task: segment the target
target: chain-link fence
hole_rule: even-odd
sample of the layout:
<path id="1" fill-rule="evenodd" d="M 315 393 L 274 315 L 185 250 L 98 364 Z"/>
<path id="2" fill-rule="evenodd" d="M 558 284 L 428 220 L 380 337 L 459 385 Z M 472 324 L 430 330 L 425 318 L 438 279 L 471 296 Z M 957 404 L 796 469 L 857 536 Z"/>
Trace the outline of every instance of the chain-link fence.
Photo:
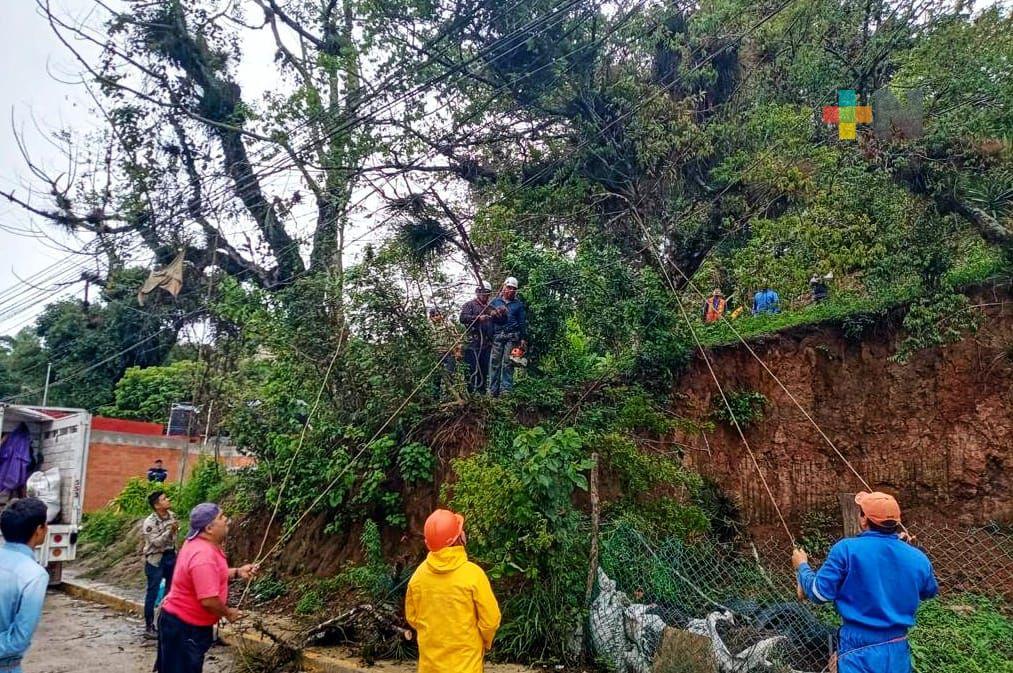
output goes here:
<path id="1" fill-rule="evenodd" d="M 602 526 L 597 587 L 590 611 L 589 641 L 593 657 L 608 670 L 624 673 L 744 673 L 748 671 L 823 672 L 836 645 L 836 618 L 832 606 L 815 606 L 798 601 L 787 540 L 773 538 L 728 544 L 703 541 L 687 544 L 674 539 L 658 538 L 619 524 Z M 932 559 L 943 595 L 969 592 L 1013 600 L 1013 533 L 992 529 L 963 530 L 945 527 L 920 531 L 917 541 Z M 811 555 L 815 567 L 823 559 Z"/>

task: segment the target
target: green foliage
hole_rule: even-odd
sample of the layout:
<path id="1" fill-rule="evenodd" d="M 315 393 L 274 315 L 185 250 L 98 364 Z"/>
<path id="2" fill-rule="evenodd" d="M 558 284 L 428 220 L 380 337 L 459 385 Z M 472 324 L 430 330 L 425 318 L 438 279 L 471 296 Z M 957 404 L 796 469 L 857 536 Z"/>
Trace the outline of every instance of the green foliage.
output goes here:
<path id="1" fill-rule="evenodd" d="M 365 593 L 372 601 L 385 601 L 389 600 L 394 589 L 394 573 L 392 568 L 385 560 L 383 554 L 379 526 L 372 520 L 367 520 L 364 524 L 360 540 L 363 556 L 363 563 L 346 570 L 336 578 L 340 584 L 345 584 Z"/>
<path id="2" fill-rule="evenodd" d="M 859 3 L 788 5 L 768 17 L 763 5 L 735 2 L 659 4 L 642 15 L 607 12 L 563 16 L 560 26 L 524 36 L 523 47 L 496 59 L 473 59 L 513 26 L 552 9 L 544 2 L 457 24 L 427 4 L 359 6 L 355 36 L 344 36 L 340 54 L 310 54 L 308 80 L 268 96 L 261 106 L 240 100 L 211 112 L 282 140 L 301 119 L 329 117 L 325 80 L 350 93 L 359 59 L 374 50 L 401 49 L 406 24 L 413 40 L 436 34 L 463 45 L 446 63 L 427 63 L 411 77 L 431 78 L 466 58 L 473 76 L 440 91 L 464 101 L 447 122 L 470 129 L 465 146 L 445 145 L 451 175 L 468 181 L 444 210 L 418 194 L 399 199 L 390 216 L 390 240 L 371 243 L 354 264 L 332 247 L 344 237 L 344 196 L 355 191 L 348 168 L 367 156 L 406 157 L 433 144 L 417 123 L 423 108 L 408 106 L 398 124 L 414 135 L 345 133 L 312 154 L 323 159 L 321 224 L 310 270 L 279 269 L 259 289 L 246 273 L 219 279 L 207 318 L 215 328 L 216 367 L 201 373 L 193 359 L 165 364 L 186 300 L 133 307 L 142 270 L 111 277 L 100 306 L 66 302 L 48 308 L 36 330 L 0 344 L 0 395 L 36 387 L 51 356 L 66 353 L 53 378 L 106 361 L 55 392 L 54 401 L 97 406 L 116 416 L 160 419 L 175 398 L 189 398 L 196 380 L 206 379 L 230 439 L 259 460 L 237 483 L 217 466 L 199 465 L 175 497 L 177 509 L 228 497 L 234 509 L 276 505 L 288 524 L 310 508 L 327 515 L 329 533 L 363 523 L 364 562 L 334 580 L 376 597 L 388 595 L 394 575 L 380 553 L 382 526 L 406 527 L 404 498 L 435 477 L 437 455 L 456 420 L 420 382 L 435 364 L 424 306 L 436 302 L 454 316 L 458 302 L 447 261 L 461 254 L 483 279 L 518 276 L 529 316 L 529 366 L 510 397 L 465 401 L 460 418 L 480 418 L 488 443 L 448 449 L 456 481 L 443 485 L 443 499 L 467 516 L 471 553 L 488 568 L 502 593 L 505 621 L 495 651 L 510 658 L 563 657 L 563 635 L 581 623 L 586 541 L 575 496 L 586 487 L 591 448 L 623 493 L 606 510 L 633 529 L 661 534 L 673 554 L 734 533 L 735 505 L 680 465 L 679 449 L 660 452 L 680 421 L 668 413 L 672 391 L 695 346 L 675 302 L 700 315 L 695 288 L 722 287 L 734 308 L 749 307 L 754 290 L 769 284 L 782 296 L 782 314 L 737 317 L 734 329 L 745 338 L 816 322 L 839 325 L 850 339 L 863 339 L 904 305 L 906 338 L 896 357 L 949 342 L 975 326 L 978 316 L 959 291 L 1008 270 L 1011 258 L 967 216 L 967 206 L 1011 227 L 1009 77 L 1009 12 L 998 8 L 971 14 L 939 4 L 914 20 L 866 23 Z M 812 115 L 839 88 L 858 87 L 863 97 L 883 84 L 926 89 L 926 138 L 918 142 L 844 144 Z M 145 483 L 131 483 L 110 512 L 96 516 L 94 535 L 108 540 L 126 512 L 146 514 Z M 757 391 L 731 391 L 732 414 L 716 399 L 713 422 L 759 423 L 768 401 Z M 194 64 L 165 50 L 185 36 L 155 28 L 132 49 L 150 48 L 155 63 Z M 204 39 L 220 48 L 206 72 L 226 78 L 234 54 L 213 20 Z M 737 343 L 739 336 L 724 322 L 694 326 L 706 347 Z M 313 614 L 324 607 L 332 584 L 307 585 L 296 611 Z M 131 164 L 144 186 L 178 182 L 176 153 L 166 174 Z M 808 278 L 833 271 L 829 300 L 810 303 Z M 827 543 L 824 520 L 803 521 L 803 540 L 817 550 Z M 278 215 L 295 209 L 306 189 L 278 197 Z M 315 9 L 291 3 L 296 21 L 320 22 Z M 159 136 L 124 123 L 137 147 Z M 659 597 L 682 590 L 655 572 Z M 521 130 L 504 132 L 502 119 L 524 119 Z M 716 48 L 739 31 L 743 36 L 735 50 Z M 150 349 L 123 350 L 156 334 Z M 264 579 L 264 597 L 284 589 Z M 124 211 L 144 222 L 138 205 Z M 395 55 L 372 54 L 389 66 Z M 742 573 L 745 589 L 759 578 Z"/>
<path id="3" fill-rule="evenodd" d="M 767 397 L 758 391 L 744 390 L 725 391 L 725 399 L 718 395 L 712 399 L 713 409 L 710 415 L 716 420 L 731 425 L 737 422 L 741 427 L 745 428 L 762 420 L 765 408 L 768 404 Z"/>
<path id="4" fill-rule="evenodd" d="M 914 670 L 923 673 L 1010 673 L 1013 669 L 1013 619 L 1005 613 L 1002 601 L 968 594 L 962 594 L 923 603 L 918 612 L 917 623 L 909 638 L 913 657 Z"/>
<path id="5" fill-rule="evenodd" d="M 893 358 L 901 362 L 906 361 L 915 351 L 931 347 L 939 346 L 957 341 L 963 337 L 966 331 L 976 330 L 981 323 L 982 317 L 978 311 L 972 308 L 966 296 L 953 293 L 939 293 L 919 299 L 909 307 L 904 319 L 903 326 L 907 334 Z"/>
<path id="6" fill-rule="evenodd" d="M 398 451 L 398 468 L 403 479 L 408 482 L 431 482 L 433 478 L 433 473 L 436 463 L 436 459 L 429 447 L 422 443 L 414 442 L 403 445 Z"/>
<path id="7" fill-rule="evenodd" d="M 273 573 L 268 573 L 257 576 L 251 584 L 250 595 L 255 604 L 261 605 L 269 602 L 286 594 L 288 590 L 284 582 Z"/>
<path id="8" fill-rule="evenodd" d="M 182 513 L 187 513 L 195 506 L 203 502 L 215 502 L 221 505 L 230 492 L 233 486 L 233 481 L 228 475 L 224 467 L 210 458 L 202 457 L 192 468 L 182 487 L 178 489 L 173 505 L 175 510 Z"/>
<path id="9" fill-rule="evenodd" d="M 39 390 L 44 386 L 47 367 L 48 354 L 33 329 L 23 328 L 15 336 L 0 336 L 0 400 L 12 396 Z M 41 397 L 35 395 L 26 397 L 25 401 L 41 401 Z"/>
<path id="10" fill-rule="evenodd" d="M 229 503 L 225 506 L 231 515 L 244 508 L 229 497 L 236 489 L 236 482 L 220 464 L 209 458 L 203 458 L 197 461 L 182 488 L 176 483 L 165 483 L 151 482 L 138 477 L 131 478 L 120 492 L 104 507 L 95 512 L 86 514 L 82 528 L 82 541 L 105 547 L 119 539 L 123 532 L 129 525 L 150 514 L 152 510 L 147 500 L 148 495 L 156 491 L 164 491 L 172 504 L 172 509 L 184 520 L 193 507 L 202 502 Z M 231 507 L 234 503 L 240 506 Z"/>
<path id="11" fill-rule="evenodd" d="M 85 514 L 83 518 L 80 536 L 82 544 L 93 545 L 98 548 L 107 548 L 121 538 L 125 530 L 136 520 L 136 516 L 116 511 L 111 508 L 104 508 L 97 511 Z"/>
<path id="12" fill-rule="evenodd" d="M 632 439 L 618 433 L 611 433 L 596 439 L 594 443 L 601 455 L 603 470 L 619 479 L 624 493 L 631 496 L 649 493 L 659 486 L 684 489 L 693 494 L 702 486 L 699 475 L 684 469 L 679 461 L 670 457 L 641 450 Z"/>
<path id="13" fill-rule="evenodd" d="M 41 348 L 35 349 L 23 334 L 12 343 L 8 367 L 12 367 L 12 383 L 23 390 L 34 383 L 40 384 L 21 402 L 40 403 L 47 362 L 53 365 L 48 403 L 55 406 L 80 407 L 92 411 L 112 401 L 115 384 L 128 368 L 161 365 L 168 356 L 175 341 L 176 330 L 166 329 L 166 323 L 187 310 L 186 302 L 166 302 L 156 297 L 140 311 L 135 294 L 148 273 L 143 268 L 114 270 L 106 280 L 98 301 L 90 304 L 77 300 L 63 300 L 47 305 L 36 321 L 34 331 L 40 341 Z M 137 343 L 145 343 L 145 348 L 137 348 Z"/>
<path id="14" fill-rule="evenodd" d="M 199 363 L 191 360 L 181 360 L 168 365 L 143 368 L 133 367 L 126 370 L 115 386 L 115 400 L 113 404 L 100 407 L 97 413 L 116 418 L 134 419 L 162 423 L 167 423 L 172 403 L 192 400 L 196 388 L 201 367 Z"/>
<path id="15" fill-rule="evenodd" d="M 178 483 L 168 483 L 150 482 L 146 479 L 138 477 L 132 477 L 125 485 L 119 494 L 111 500 L 106 508 L 113 512 L 135 518 L 147 516 L 152 511 L 147 499 L 150 494 L 156 491 L 164 491 L 173 503 L 173 509 L 179 509 L 177 498 L 179 491 Z"/>
<path id="16" fill-rule="evenodd" d="M 324 609 L 325 605 L 324 599 L 319 590 L 311 588 L 303 590 L 295 606 L 295 613 L 299 615 L 306 616 L 313 615 L 319 613 Z"/>
<path id="17" fill-rule="evenodd" d="M 554 525 L 561 525 L 568 519 L 570 496 L 575 489 L 587 490 L 588 484 L 584 473 L 594 463 L 582 453 L 582 440 L 574 429 L 568 428 L 550 435 L 540 426 L 519 433 L 514 440 L 514 465 L 518 472 L 521 485 L 537 509 Z"/>
<path id="18" fill-rule="evenodd" d="M 832 545 L 839 536 L 841 527 L 839 518 L 834 516 L 832 512 L 817 510 L 810 510 L 804 514 L 801 521 L 799 542 L 806 551 L 819 557 L 824 557 Z"/>

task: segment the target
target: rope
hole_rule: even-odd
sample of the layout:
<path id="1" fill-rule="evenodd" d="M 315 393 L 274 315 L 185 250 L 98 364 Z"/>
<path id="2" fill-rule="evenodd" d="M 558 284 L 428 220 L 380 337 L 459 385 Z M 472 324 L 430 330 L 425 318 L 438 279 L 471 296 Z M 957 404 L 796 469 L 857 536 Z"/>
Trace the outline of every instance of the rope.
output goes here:
<path id="1" fill-rule="evenodd" d="M 703 359 L 714 382 L 736 430 L 745 448 L 786 534 L 793 547 L 795 546 L 795 539 L 780 508 L 754 452 L 749 444 L 712 365 L 710 359 L 695 330 L 683 303 L 676 295 L 677 303 L 681 314 Z M 673 293 L 677 295 L 677 290 L 658 252 L 652 236 L 635 210 L 631 211 L 642 229 L 652 252 L 658 260 L 661 270 Z"/>
<path id="2" fill-rule="evenodd" d="M 310 410 L 304 423 L 296 449 L 288 463 L 279 490 L 274 508 L 268 522 L 265 527 L 263 536 L 258 549 L 257 558 L 260 558 L 267 541 L 270 531 L 276 519 L 293 466 L 302 449 L 310 422 L 318 407 L 336 361 L 341 351 L 347 329 L 342 329 L 338 342 L 324 375 L 313 405 Z M 243 603 L 252 585 L 248 581 L 239 601 L 239 606 Z"/>
<path id="3" fill-rule="evenodd" d="M 722 314 L 720 319 L 727 325 L 750 354 L 773 379 L 781 389 L 795 405 L 832 450 L 862 485 L 866 491 L 872 492 L 874 489 L 840 450 L 779 378 L 749 344 L 726 316 Z M 706 297 L 686 274 L 673 261 L 672 265 L 686 282 L 688 286 L 702 298 Z M 900 529 L 910 536 L 910 531 L 902 522 L 898 522 Z M 664 269 L 664 263 L 659 259 L 659 263 Z"/>
<path id="4" fill-rule="evenodd" d="M 281 534 L 273 546 L 266 553 L 262 551 L 270 530 L 270 524 L 266 529 L 258 554 L 253 563 L 258 565 L 274 554 L 303 521 L 358 460 L 374 441 L 379 437 L 426 384 L 436 371 L 443 367 L 442 360 L 449 355 L 462 343 L 469 331 L 478 321 L 477 316 L 459 336 L 443 355 L 381 426 L 353 457 L 347 463 L 310 504 L 290 527 Z M 242 606 L 251 586 L 249 580 L 237 605 Z M 281 491 L 272 516 L 272 524 L 281 502 Z M 316 408 L 316 403 L 307 418 L 307 426 Z M 337 355 L 337 350 L 330 364 L 333 365 Z M 321 400 L 318 393 L 317 403 Z M 288 466 L 291 468 L 292 460 Z"/>

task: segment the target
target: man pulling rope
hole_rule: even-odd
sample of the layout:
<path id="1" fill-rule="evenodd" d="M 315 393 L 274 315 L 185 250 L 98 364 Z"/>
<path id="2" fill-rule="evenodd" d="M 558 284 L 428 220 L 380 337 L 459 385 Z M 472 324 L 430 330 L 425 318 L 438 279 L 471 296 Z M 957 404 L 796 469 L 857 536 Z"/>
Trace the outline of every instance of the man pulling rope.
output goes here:
<path id="1" fill-rule="evenodd" d="M 912 538 L 901 530 L 901 513 L 897 501 L 887 493 L 863 491 L 854 498 L 860 509 L 859 517 L 860 535 L 839 541 L 831 549 L 826 560 L 816 572 L 809 566 L 807 554 L 799 548 L 792 553 L 792 564 L 796 568 L 799 596 L 818 604 L 833 602 L 843 621 L 840 631 L 838 651 L 830 660 L 831 673 L 910 673 L 912 669 L 907 633 L 914 624 L 919 602 L 936 596 L 938 587 L 929 558 L 911 543 Z"/>

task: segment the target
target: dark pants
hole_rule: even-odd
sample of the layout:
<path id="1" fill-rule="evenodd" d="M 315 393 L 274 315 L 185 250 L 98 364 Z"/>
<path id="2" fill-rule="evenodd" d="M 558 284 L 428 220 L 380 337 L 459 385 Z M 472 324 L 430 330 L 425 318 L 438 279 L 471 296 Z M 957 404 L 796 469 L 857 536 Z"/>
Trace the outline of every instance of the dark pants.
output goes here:
<path id="1" fill-rule="evenodd" d="M 158 621 L 158 650 L 154 670 L 158 673 L 201 673 L 205 655 L 213 643 L 213 626 L 196 626 L 185 623 L 173 614 L 162 611 Z"/>
<path id="2" fill-rule="evenodd" d="M 453 387 L 455 379 L 457 361 L 453 354 L 447 354 L 442 357 L 440 371 L 434 376 L 434 393 L 437 398 L 442 397 L 444 386 Z"/>
<path id="3" fill-rule="evenodd" d="M 163 553 L 161 561 L 158 565 L 152 565 L 145 560 L 144 566 L 147 581 L 144 608 L 145 625 L 150 628 L 154 623 L 154 609 L 161 582 L 164 578 L 166 585 L 165 589 L 167 594 L 170 588 L 176 556 L 174 551 Z"/>
<path id="4" fill-rule="evenodd" d="M 467 388 L 470 393 L 480 392 L 485 392 L 488 379 L 491 350 L 489 346 L 480 348 L 476 345 L 470 346 L 464 351 L 464 360 L 468 369 L 468 373 Z"/>

